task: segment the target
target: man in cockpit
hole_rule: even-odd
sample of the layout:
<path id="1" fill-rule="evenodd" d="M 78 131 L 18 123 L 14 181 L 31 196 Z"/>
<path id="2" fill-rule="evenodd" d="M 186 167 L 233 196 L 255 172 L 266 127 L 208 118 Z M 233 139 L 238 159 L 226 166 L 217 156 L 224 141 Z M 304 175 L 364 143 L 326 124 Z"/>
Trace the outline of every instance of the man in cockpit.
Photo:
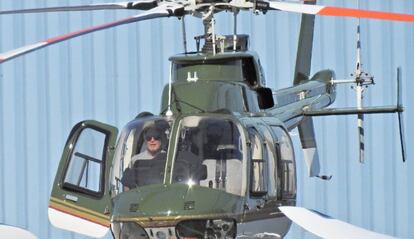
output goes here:
<path id="1" fill-rule="evenodd" d="M 126 191 L 137 186 L 137 164 L 136 166 L 137 161 L 142 160 L 147 161 L 145 160 L 160 159 L 165 159 L 166 155 L 165 151 L 162 150 L 163 133 L 162 129 L 154 125 L 149 127 L 145 129 L 144 134 L 145 146 L 145 150 L 142 152 L 133 156 L 130 163 L 128 167 L 124 172 L 121 182 L 122 182 L 124 186 L 124 190 Z M 145 181 L 141 181 L 142 184 L 145 184 Z"/>
<path id="2" fill-rule="evenodd" d="M 138 154 L 133 156 L 131 160 L 130 167 L 134 167 L 133 166 L 137 159 L 138 160 L 147 160 L 155 158 L 162 150 L 162 137 L 163 133 L 161 129 L 156 126 L 151 126 L 145 130 L 144 135 L 145 145 L 146 149 L 142 152 Z"/>

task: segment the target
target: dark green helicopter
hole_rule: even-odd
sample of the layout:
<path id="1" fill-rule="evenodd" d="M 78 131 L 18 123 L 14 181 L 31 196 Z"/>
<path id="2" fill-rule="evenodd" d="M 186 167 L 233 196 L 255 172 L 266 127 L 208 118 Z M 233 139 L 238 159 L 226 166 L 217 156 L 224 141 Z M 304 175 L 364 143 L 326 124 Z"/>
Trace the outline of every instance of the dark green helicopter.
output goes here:
<path id="1" fill-rule="evenodd" d="M 189 53 L 184 39 L 185 53 L 171 57 L 170 79 L 163 92 L 160 115 L 143 112 L 125 126 L 119 136 L 116 128 L 93 120 L 83 121 L 74 126 L 68 138 L 54 182 L 49 205 L 49 220 L 57 227 L 94 237 L 103 237 L 109 229 L 115 239 L 137 238 L 282 238 L 289 230 L 291 222 L 280 208 L 296 205 L 296 172 L 294 152 L 289 132 L 298 127 L 309 175 L 329 181 L 329 176 L 319 175 L 319 162 L 312 120 L 311 116 L 328 115 L 356 114 L 360 117 L 367 113 L 402 113 L 402 107 L 362 107 L 362 101 L 356 108 L 336 109 L 325 109 L 335 101 L 335 85 L 339 83 L 354 83 L 358 89 L 373 83 L 373 79 L 363 73 L 357 64 L 355 79 L 345 82 L 336 81 L 333 70 L 323 70 L 309 78 L 311 61 L 314 21 L 314 15 L 344 16 L 406 21 L 414 21 L 414 16 L 361 10 L 318 6 L 311 0 L 306 4 L 275 1 L 249 1 L 243 0 L 221 1 L 166 1 L 144 0 L 138 1 L 51 8 L 0 11 L 1 14 L 118 9 L 145 10 L 143 13 L 121 20 L 63 35 L 1 54 L 0 63 L 35 50 L 75 37 L 96 31 L 124 24 L 162 17 L 177 17 L 183 19 L 183 31 L 185 40 L 184 16 L 189 15 L 202 18 L 205 34 L 196 38 L 197 50 Z M 303 13 L 298 46 L 295 74 L 292 87 L 274 91 L 267 87 L 258 55 L 248 49 L 248 35 L 237 34 L 237 15 L 242 9 L 260 13 L 275 10 Z M 234 14 L 234 34 L 222 36 L 216 34 L 214 14 L 224 11 Z M 366 232 L 375 236 L 381 235 L 371 232 Z"/>

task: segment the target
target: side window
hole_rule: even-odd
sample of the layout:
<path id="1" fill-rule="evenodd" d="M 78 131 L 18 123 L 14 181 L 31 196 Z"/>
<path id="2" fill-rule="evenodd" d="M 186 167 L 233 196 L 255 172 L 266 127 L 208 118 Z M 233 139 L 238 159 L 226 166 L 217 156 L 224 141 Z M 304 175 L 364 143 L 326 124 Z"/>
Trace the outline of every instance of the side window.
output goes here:
<path id="1" fill-rule="evenodd" d="M 278 191 L 280 188 L 280 182 L 278 176 L 277 155 L 274 142 L 275 142 L 271 133 L 267 127 L 262 126 L 261 129 L 262 134 L 263 133 L 265 146 L 264 148 L 266 152 L 267 158 L 268 176 L 267 181 L 268 179 L 268 196 L 271 197 L 275 197 L 278 195 Z"/>
<path id="2" fill-rule="evenodd" d="M 295 164 L 293 147 L 289 136 L 284 129 L 280 128 L 281 127 L 271 126 L 274 132 L 276 137 L 276 142 L 275 146 L 278 157 L 279 179 L 281 183 L 281 193 L 282 198 L 292 198 L 296 196 L 296 179 Z"/>
<path id="3" fill-rule="evenodd" d="M 84 128 L 81 132 L 74 145 L 70 147 L 72 151 L 67 166 L 63 181 L 63 187 L 73 190 L 87 193 L 96 196 L 102 196 L 104 185 L 102 185 L 103 180 L 101 180 L 104 175 L 104 164 L 106 144 L 106 134 L 91 128 Z"/>
<path id="4" fill-rule="evenodd" d="M 243 75 L 245 82 L 246 80 L 250 87 L 254 87 L 258 85 L 257 75 L 256 70 L 256 66 L 255 66 L 253 58 L 244 58 L 242 61 L 242 63 Z"/>
<path id="5" fill-rule="evenodd" d="M 184 118 L 180 126 L 178 143 L 176 149 L 176 156 L 174 161 L 172 181 L 174 183 L 197 184 L 203 187 L 218 189 L 236 195 L 242 195 L 245 190 L 244 184 L 245 174 L 243 171 L 243 152 L 240 132 L 236 124 L 231 120 L 214 118 L 189 116 Z"/>
<path id="6" fill-rule="evenodd" d="M 253 196 L 261 196 L 267 194 L 267 189 L 266 160 L 267 156 L 263 148 L 263 141 L 261 137 L 255 129 L 251 128 L 247 131 L 249 132 L 249 137 L 251 144 L 251 178 L 250 191 Z"/>

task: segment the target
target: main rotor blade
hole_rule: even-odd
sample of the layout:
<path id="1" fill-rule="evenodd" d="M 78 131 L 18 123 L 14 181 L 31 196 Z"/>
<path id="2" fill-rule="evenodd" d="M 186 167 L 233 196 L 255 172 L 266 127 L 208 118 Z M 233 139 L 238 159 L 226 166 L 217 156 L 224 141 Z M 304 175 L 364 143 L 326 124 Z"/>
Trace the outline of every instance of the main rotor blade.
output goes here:
<path id="1" fill-rule="evenodd" d="M 362 114 L 358 114 L 357 119 L 358 136 L 359 142 L 359 161 L 360 163 L 364 163 L 365 159 L 365 154 L 364 131 L 364 115 Z"/>
<path id="2" fill-rule="evenodd" d="M 288 206 L 278 207 L 287 217 L 301 227 L 319 237 L 324 238 L 331 238 L 342 239 L 353 238 L 376 239 L 391 239 L 395 237 L 393 237 L 375 232 L 359 227 L 325 215 L 321 213 L 303 208 L 299 207 Z"/>
<path id="3" fill-rule="evenodd" d="M 314 129 L 313 121 L 311 117 L 304 117 L 304 120 L 298 125 L 298 129 L 304 156 L 304 160 L 307 166 L 308 172 L 308 177 L 315 177 L 319 176 L 320 170 L 320 165 L 318 151 Z"/>
<path id="4" fill-rule="evenodd" d="M 305 80 L 308 80 L 310 75 L 312 54 L 315 16 L 313 15 L 302 15 L 298 46 L 293 84 L 296 85 Z M 303 121 L 298 126 L 301 143 L 304 155 L 304 159 L 308 169 L 308 176 L 312 177 L 319 176 L 320 167 L 318 151 L 314 129 L 313 121 L 311 117 L 305 117 Z M 316 5 L 316 0 L 308 1 L 308 4 Z"/>
<path id="5" fill-rule="evenodd" d="M 408 14 L 404 14 L 376 11 L 364 10 L 348 8 L 334 7 L 330 7 L 318 5 L 314 5 L 291 3 L 283 2 L 269 1 L 269 8 L 275 10 L 279 10 L 283 11 L 301 13 L 314 15 L 329 16 L 335 16 L 350 17 L 361 18 L 376 19 L 396 21 L 410 22 L 414 22 L 414 15 Z"/>
<path id="6" fill-rule="evenodd" d="M 37 239 L 37 237 L 29 231 L 15 226 L 11 226 L 2 224 L 0 224 L 0 238 L 9 238 L 28 239 Z"/>
<path id="7" fill-rule="evenodd" d="M 72 11 L 83 11 L 100 10 L 123 9 L 144 10 L 148 10 L 157 6 L 157 0 L 139 0 L 141 1 L 120 2 L 114 3 L 92 4 L 88 5 L 66 6 L 56 7 L 36 8 L 28 9 L 12 10 L 0 11 L 0 15 L 10 14 L 31 13 L 57 12 Z"/>
<path id="8" fill-rule="evenodd" d="M 90 33 L 109 28 L 125 24 L 156 18 L 174 16 L 180 16 L 184 13 L 184 9 L 182 5 L 177 4 L 173 3 L 169 3 L 152 9 L 140 14 L 120 20 L 96 26 L 74 32 L 54 37 L 37 43 L 25 46 L 0 54 L 0 64 L 5 62 L 18 56 L 23 55 L 28 53 L 51 45 L 60 42 L 76 37 Z"/>

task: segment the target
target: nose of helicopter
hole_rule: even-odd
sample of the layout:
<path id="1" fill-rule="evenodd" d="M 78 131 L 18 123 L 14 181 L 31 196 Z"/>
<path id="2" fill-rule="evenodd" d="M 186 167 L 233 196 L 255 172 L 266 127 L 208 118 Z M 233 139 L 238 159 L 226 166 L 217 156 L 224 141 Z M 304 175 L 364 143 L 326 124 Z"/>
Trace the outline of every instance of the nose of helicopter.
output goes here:
<path id="1" fill-rule="evenodd" d="M 173 184 L 169 185 L 154 185 L 141 187 L 118 195 L 114 200 L 112 214 L 112 227 L 115 234 L 124 235 L 131 235 L 131 238 L 178 238 L 179 236 L 185 238 L 199 238 L 200 235 L 211 233 L 221 235 L 220 238 L 233 238 L 235 231 L 235 227 L 236 219 L 240 214 L 243 203 L 242 197 L 214 189 L 202 187 L 196 185 L 178 184 Z"/>
<path id="2" fill-rule="evenodd" d="M 135 219 L 139 221 L 146 221 L 146 219 L 152 221 L 174 221 L 181 219 L 198 217 L 203 218 L 215 217 L 222 214 L 230 215 L 236 213 L 242 206 L 242 201 L 240 196 L 227 193 L 219 190 L 202 187 L 196 185 L 178 184 L 173 184 L 169 185 L 154 185 L 142 187 L 137 189 L 122 193 L 115 198 L 113 206 L 113 219 L 126 218 Z"/>

